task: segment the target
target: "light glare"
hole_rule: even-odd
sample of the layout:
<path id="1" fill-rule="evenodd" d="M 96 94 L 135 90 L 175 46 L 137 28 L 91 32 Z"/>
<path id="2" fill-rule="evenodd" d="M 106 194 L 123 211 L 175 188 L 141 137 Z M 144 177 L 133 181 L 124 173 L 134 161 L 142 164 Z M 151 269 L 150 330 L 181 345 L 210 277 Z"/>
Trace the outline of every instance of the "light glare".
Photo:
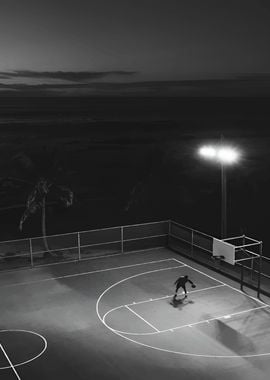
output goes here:
<path id="1" fill-rule="evenodd" d="M 237 161 L 238 155 L 236 151 L 230 148 L 222 148 L 217 151 L 217 156 L 220 162 L 225 163 L 232 163 Z"/>
<path id="2" fill-rule="evenodd" d="M 230 164 L 234 163 L 238 160 L 239 156 L 239 152 L 235 149 L 230 147 L 222 146 L 215 147 L 213 146 L 207 145 L 209 146 L 204 146 L 199 149 L 199 155 L 206 159 L 214 160 L 222 164 Z"/>
<path id="3" fill-rule="evenodd" d="M 202 156 L 208 158 L 214 158 L 216 156 L 216 152 L 215 148 L 214 148 L 210 146 L 205 146 L 201 148 L 200 147 L 199 154 Z"/>

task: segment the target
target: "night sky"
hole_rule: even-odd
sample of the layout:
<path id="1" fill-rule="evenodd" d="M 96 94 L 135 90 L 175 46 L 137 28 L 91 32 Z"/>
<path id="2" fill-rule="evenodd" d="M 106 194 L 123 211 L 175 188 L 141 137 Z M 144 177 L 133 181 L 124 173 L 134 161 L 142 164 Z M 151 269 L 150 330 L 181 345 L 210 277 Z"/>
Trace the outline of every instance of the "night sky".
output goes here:
<path id="1" fill-rule="evenodd" d="M 0 86 L 1 94 L 49 93 L 58 94 L 171 94 L 219 94 L 219 90 L 227 83 L 227 94 L 236 90 L 242 95 L 248 87 L 250 94 L 269 94 L 270 34 L 270 3 L 266 0 L 123 0 L 2 0 L 0 7 Z"/>

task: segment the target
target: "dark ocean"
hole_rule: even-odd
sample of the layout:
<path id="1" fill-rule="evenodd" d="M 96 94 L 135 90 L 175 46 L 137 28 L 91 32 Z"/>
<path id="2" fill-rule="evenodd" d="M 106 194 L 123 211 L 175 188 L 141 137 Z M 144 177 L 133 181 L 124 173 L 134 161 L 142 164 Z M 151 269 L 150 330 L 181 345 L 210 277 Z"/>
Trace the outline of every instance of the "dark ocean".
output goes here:
<path id="1" fill-rule="evenodd" d="M 270 245 L 268 216 L 270 209 L 270 99 L 262 98 L 70 98 L 0 98 L 1 164 L 2 178 L 13 177 L 33 181 L 45 171 L 49 174 L 52 160 L 58 163 L 58 173 L 52 175 L 54 180 L 73 189 L 75 194 L 75 202 L 72 208 L 63 210 L 52 198 L 49 203 L 47 217 L 48 234 L 74 231 L 171 218 L 184 224 L 215 236 L 220 237 L 220 212 L 221 196 L 219 167 L 198 159 L 197 150 L 201 144 L 223 140 L 241 150 L 241 161 L 227 170 L 228 218 L 228 235 L 233 236 L 244 233 L 249 236 L 264 241 L 264 255 L 269 255 Z M 1 186 L 0 210 L 1 240 L 41 234 L 38 214 L 27 222 L 23 233 L 18 232 L 18 221 L 24 209 L 24 204 L 31 187 L 22 183 L 15 186 Z M 33 164 L 27 167 L 27 156 Z"/>

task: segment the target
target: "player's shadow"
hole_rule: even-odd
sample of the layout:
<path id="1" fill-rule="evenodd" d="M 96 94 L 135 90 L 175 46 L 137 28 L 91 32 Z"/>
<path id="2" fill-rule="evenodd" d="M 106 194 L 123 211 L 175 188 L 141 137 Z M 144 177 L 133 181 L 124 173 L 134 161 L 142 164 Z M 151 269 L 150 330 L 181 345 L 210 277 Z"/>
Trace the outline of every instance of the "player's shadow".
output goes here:
<path id="1" fill-rule="evenodd" d="M 180 299 L 174 298 L 170 301 L 170 305 L 171 305 L 175 308 L 176 308 L 180 309 L 189 304 L 193 304 L 195 302 L 191 300 L 187 300 L 189 299 L 183 297 L 183 298 Z"/>

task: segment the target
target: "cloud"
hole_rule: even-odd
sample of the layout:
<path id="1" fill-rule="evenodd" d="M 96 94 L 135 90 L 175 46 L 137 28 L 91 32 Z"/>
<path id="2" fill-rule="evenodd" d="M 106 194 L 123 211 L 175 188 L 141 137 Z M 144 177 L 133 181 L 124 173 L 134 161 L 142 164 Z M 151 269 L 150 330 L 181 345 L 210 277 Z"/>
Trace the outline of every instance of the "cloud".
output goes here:
<path id="1" fill-rule="evenodd" d="M 0 79 L 14 79 L 18 78 L 23 79 L 21 78 L 36 79 L 56 79 L 60 80 L 76 82 L 89 81 L 97 79 L 101 79 L 113 76 L 123 77 L 124 76 L 131 76 L 137 73 L 134 71 L 125 71 L 121 70 L 117 71 L 103 71 L 97 72 L 93 71 L 41 71 L 21 70 L 11 72 L 0 72 Z"/>
<path id="2" fill-rule="evenodd" d="M 112 75 L 112 73 L 121 73 L 120 76 L 124 75 L 132 75 L 133 72 L 110 71 L 105 73 L 71 72 L 54 72 L 54 77 L 50 74 L 52 78 L 61 79 L 60 83 L 42 83 L 38 82 L 34 84 L 32 79 L 30 83 L 0 83 L 0 96 L 14 95 L 21 96 L 62 96 L 66 95 L 85 96 L 150 96 L 246 96 L 270 96 L 270 75 L 266 74 L 260 75 L 253 74 L 247 75 L 236 75 L 231 77 L 220 79 L 194 80 L 168 81 L 138 81 L 128 82 L 124 81 L 120 82 L 100 81 L 83 81 L 82 78 L 103 78 Z M 31 72 L 31 78 L 41 78 L 39 71 L 39 77 L 35 77 L 38 72 Z M 69 77 L 78 78 L 75 80 L 65 80 Z M 25 71 L 20 71 L 16 73 L 25 73 Z M 44 76 L 45 79 L 46 72 L 42 72 Z"/>

